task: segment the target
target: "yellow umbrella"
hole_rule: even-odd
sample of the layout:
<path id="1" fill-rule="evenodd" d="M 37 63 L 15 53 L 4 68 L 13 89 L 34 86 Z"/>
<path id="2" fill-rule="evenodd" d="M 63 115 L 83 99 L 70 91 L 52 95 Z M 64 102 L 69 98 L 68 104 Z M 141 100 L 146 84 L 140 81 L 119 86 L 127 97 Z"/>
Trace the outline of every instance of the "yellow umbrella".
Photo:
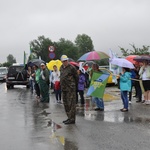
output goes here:
<path id="1" fill-rule="evenodd" d="M 53 66 L 56 65 L 59 71 L 61 64 L 62 66 L 62 62 L 59 60 L 51 60 L 47 65 L 47 66 L 49 70 L 53 70 Z"/>

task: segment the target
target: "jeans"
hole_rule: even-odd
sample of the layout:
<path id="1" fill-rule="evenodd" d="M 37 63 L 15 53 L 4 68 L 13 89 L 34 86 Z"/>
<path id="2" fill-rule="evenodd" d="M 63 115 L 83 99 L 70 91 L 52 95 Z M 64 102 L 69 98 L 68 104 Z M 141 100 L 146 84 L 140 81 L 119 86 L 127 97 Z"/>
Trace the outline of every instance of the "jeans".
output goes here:
<path id="1" fill-rule="evenodd" d="M 102 98 L 94 97 L 92 97 L 92 101 L 97 104 L 95 105 L 99 108 L 104 109 L 104 103 Z"/>
<path id="2" fill-rule="evenodd" d="M 57 90 L 55 90 L 55 94 L 56 98 L 57 101 L 61 101 L 61 90 L 59 89 Z"/>
<path id="3" fill-rule="evenodd" d="M 121 98 L 125 109 L 128 109 L 128 91 L 121 91 Z"/>
<path id="4" fill-rule="evenodd" d="M 34 88 L 34 81 L 33 80 L 29 80 L 29 83 L 31 92 L 33 92 Z"/>

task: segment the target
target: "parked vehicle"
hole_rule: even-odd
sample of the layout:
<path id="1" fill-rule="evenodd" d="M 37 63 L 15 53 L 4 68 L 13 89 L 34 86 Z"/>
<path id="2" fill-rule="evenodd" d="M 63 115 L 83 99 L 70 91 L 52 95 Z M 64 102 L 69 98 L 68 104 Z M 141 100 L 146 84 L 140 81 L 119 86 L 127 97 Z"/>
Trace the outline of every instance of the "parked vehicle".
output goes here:
<path id="1" fill-rule="evenodd" d="M 100 70 L 104 73 L 106 74 L 110 74 L 107 82 L 107 85 L 115 85 L 116 83 L 115 84 L 115 79 L 114 79 L 112 74 L 114 73 L 108 69 L 105 67 L 106 68 L 101 68 L 101 67 L 100 65 Z M 117 81 L 117 78 L 116 79 Z"/>
<path id="2" fill-rule="evenodd" d="M 24 67 L 24 65 L 20 65 L 17 64 L 10 66 L 8 70 L 6 81 L 6 85 L 8 89 L 15 87 L 13 86 L 16 85 L 26 85 L 27 88 L 29 88 L 29 79 L 27 73 L 27 71 Z"/>
<path id="3" fill-rule="evenodd" d="M 8 71 L 7 67 L 0 67 L 0 81 L 6 81 L 6 76 L 8 72 Z"/>

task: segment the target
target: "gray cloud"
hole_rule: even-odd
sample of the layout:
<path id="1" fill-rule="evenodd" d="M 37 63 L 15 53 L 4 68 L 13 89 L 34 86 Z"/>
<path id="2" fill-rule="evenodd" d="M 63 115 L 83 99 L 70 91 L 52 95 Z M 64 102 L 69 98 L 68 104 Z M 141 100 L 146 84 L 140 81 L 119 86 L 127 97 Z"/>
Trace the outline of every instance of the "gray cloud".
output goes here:
<path id="1" fill-rule="evenodd" d="M 134 43 L 137 47 L 141 47 L 143 45 L 150 45 L 149 37 L 150 35 L 150 20 L 149 16 L 150 12 L 149 5 L 150 7 L 150 0 L 83 0 L 78 0 L 74 1 L 68 0 L 54 0 L 56 1 L 48 0 L 31 0 L 33 1 L 28 0 L 24 1 L 16 0 L 11 1 L 9 0 L 0 0 L 0 16 L 1 20 L 0 31 L 0 42 L 1 40 L 0 49 L 1 54 L 0 61 L 1 63 L 5 62 L 8 54 L 12 54 L 16 58 L 18 62 L 23 62 L 23 51 L 29 52 L 29 42 L 34 39 L 41 35 L 48 37 L 53 41 L 58 41 L 62 37 L 74 41 L 77 35 L 84 33 L 88 35 L 92 38 L 95 50 L 108 52 L 110 48 L 116 52 L 120 55 L 119 48 L 118 46 L 121 46 L 125 48 L 131 48 L 129 43 Z"/>

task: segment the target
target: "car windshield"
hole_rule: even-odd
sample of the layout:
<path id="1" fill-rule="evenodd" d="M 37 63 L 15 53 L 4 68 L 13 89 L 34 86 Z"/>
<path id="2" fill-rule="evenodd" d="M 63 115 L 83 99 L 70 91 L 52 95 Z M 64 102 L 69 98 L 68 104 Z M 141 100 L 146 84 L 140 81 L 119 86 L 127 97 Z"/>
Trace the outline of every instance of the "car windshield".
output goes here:
<path id="1" fill-rule="evenodd" d="M 24 68 L 23 66 L 12 66 L 9 68 L 9 72 L 13 73 L 14 72 L 21 72 L 25 69 Z"/>
<path id="2" fill-rule="evenodd" d="M 0 74 L 7 74 L 7 70 L 5 69 L 0 69 Z"/>

